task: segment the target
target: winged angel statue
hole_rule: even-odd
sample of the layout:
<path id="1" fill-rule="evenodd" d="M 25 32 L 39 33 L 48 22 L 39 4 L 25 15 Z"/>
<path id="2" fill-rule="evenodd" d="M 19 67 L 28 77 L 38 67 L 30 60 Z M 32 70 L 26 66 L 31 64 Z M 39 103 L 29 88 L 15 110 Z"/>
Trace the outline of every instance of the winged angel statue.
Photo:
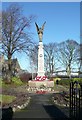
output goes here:
<path id="1" fill-rule="evenodd" d="M 44 26 L 46 22 L 45 21 L 41 28 L 40 29 L 35 21 L 35 23 L 36 27 L 39 38 L 39 41 L 42 42 L 42 38 L 43 34 Z"/>

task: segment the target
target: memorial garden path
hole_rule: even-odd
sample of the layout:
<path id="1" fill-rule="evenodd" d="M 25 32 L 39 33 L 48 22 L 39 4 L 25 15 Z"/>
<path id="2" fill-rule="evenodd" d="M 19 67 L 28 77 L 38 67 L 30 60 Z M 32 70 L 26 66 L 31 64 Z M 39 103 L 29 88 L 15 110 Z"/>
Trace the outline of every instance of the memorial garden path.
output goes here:
<path id="1" fill-rule="evenodd" d="M 35 120 L 39 120 L 39 119 L 43 120 L 45 117 L 45 119 L 47 118 L 49 120 L 68 120 L 67 116 L 56 107 L 51 100 L 50 100 L 53 94 L 29 94 L 30 97 L 31 95 L 31 100 L 27 107 L 26 108 L 15 113 L 14 112 L 13 120 L 16 120 L 17 117 L 17 120 L 23 120 L 21 119 L 25 120 L 23 119 L 27 120 L 31 120 L 32 118 L 34 119 L 35 117 Z"/>

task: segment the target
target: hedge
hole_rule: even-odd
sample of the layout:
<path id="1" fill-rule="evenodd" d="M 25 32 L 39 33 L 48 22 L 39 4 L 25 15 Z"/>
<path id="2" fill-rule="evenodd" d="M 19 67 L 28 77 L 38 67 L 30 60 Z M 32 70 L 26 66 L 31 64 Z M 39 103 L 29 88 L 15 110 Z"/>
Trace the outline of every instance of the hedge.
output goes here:
<path id="1" fill-rule="evenodd" d="M 71 81 L 72 82 L 78 81 L 76 82 L 81 83 L 82 83 L 82 78 L 74 78 L 70 79 L 67 79 L 63 80 L 63 79 L 57 82 L 61 85 L 69 85 Z"/>
<path id="2" fill-rule="evenodd" d="M 61 80 L 57 82 L 61 85 L 69 85 L 72 80 L 70 79 L 65 79 L 67 80 Z"/>

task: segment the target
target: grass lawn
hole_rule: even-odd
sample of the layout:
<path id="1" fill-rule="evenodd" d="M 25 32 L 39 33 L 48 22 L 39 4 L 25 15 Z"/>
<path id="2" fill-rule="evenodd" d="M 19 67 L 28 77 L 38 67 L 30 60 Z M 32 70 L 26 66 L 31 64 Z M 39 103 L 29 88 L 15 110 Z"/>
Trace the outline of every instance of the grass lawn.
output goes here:
<path id="1" fill-rule="evenodd" d="M 2 87 L 2 79 L 0 77 L 0 87 Z"/>
<path id="2" fill-rule="evenodd" d="M 10 84 L 6 83 L 4 83 L 8 81 L 3 81 L 0 77 L 0 88 L 8 88 L 6 89 L 11 88 L 18 87 L 23 85 L 27 83 L 23 83 L 18 77 L 14 77 L 13 76 L 12 81 Z"/>
<path id="3" fill-rule="evenodd" d="M 0 102 L 5 103 L 10 103 L 17 98 L 15 96 L 5 95 L 0 94 Z"/>

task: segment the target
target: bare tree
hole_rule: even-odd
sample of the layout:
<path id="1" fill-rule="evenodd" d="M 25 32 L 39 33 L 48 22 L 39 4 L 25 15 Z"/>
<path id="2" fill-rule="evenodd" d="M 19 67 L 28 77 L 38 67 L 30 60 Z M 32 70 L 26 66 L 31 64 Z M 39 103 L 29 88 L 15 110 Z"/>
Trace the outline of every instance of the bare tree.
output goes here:
<path id="1" fill-rule="evenodd" d="M 34 70 L 36 72 L 37 71 L 38 63 L 38 45 L 36 44 L 34 44 L 29 51 L 29 59 L 32 70 Z"/>
<path id="2" fill-rule="evenodd" d="M 80 50 L 79 48 L 80 55 L 78 61 L 77 61 L 79 73 L 79 76 L 82 77 L 82 43 L 80 43 Z M 82 36 L 81 35 L 81 37 L 82 37 Z"/>
<path id="3" fill-rule="evenodd" d="M 63 68 L 64 67 L 66 71 L 68 76 L 70 77 L 72 69 L 73 69 L 75 65 L 75 68 L 78 61 L 79 55 L 80 55 L 79 52 L 79 45 L 76 41 L 72 40 L 67 40 L 67 41 L 60 43 L 58 47 L 58 60 L 61 64 Z"/>
<path id="4" fill-rule="evenodd" d="M 51 76 L 55 70 L 55 59 L 56 47 L 56 43 L 50 43 L 45 45 L 44 46 L 44 52 L 45 50 L 44 54 L 45 62 L 45 66 L 46 72 L 49 72 Z"/>
<path id="5" fill-rule="evenodd" d="M 20 6 L 19 6 L 16 4 L 11 4 L 7 9 L 2 11 L 2 40 L 3 38 L 1 45 L 2 43 L 2 50 L 3 54 L 7 57 L 8 61 L 8 73 L 9 79 L 7 80 L 11 81 L 11 75 L 12 67 L 11 63 L 12 55 L 16 52 L 26 52 L 28 51 L 31 44 L 32 44 L 31 37 L 28 31 L 26 30 L 29 30 L 30 26 L 33 21 L 34 17 L 35 16 L 31 15 L 27 18 L 27 17 L 22 16 L 22 12 Z"/>
<path id="6" fill-rule="evenodd" d="M 1 20 L 2 22 L 2 14 L 0 10 L 0 42 L 2 37 L 2 36 L 1 32 L 2 34 L 1 30 L 2 26 Z"/>

